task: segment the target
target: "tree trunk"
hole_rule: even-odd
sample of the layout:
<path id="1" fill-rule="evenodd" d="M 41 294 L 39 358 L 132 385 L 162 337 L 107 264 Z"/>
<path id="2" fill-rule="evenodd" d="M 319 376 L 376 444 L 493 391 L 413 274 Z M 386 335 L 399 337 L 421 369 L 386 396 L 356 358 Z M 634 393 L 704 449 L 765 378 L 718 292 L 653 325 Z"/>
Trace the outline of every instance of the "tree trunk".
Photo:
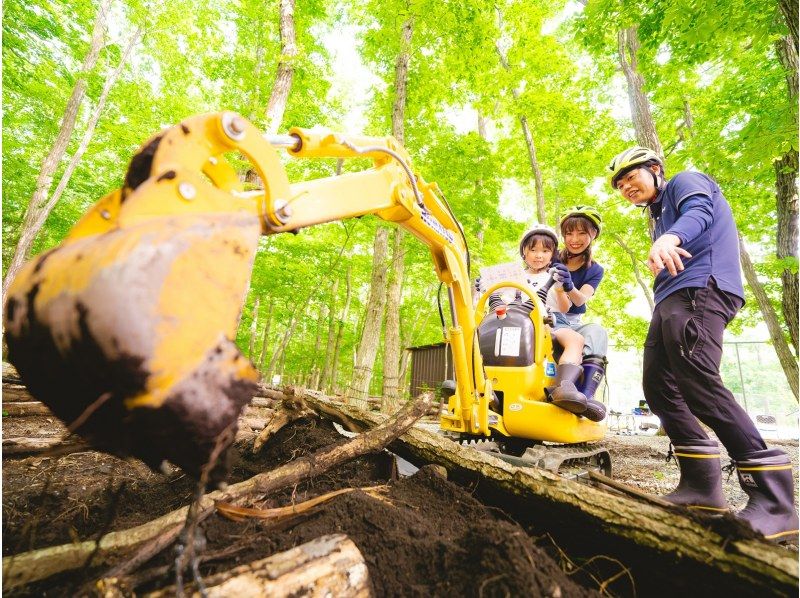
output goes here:
<path id="1" fill-rule="evenodd" d="M 393 248 L 386 301 L 384 339 L 383 370 L 383 400 L 380 409 L 387 413 L 394 410 L 399 397 L 398 388 L 398 377 L 400 353 L 400 311 L 402 300 L 402 289 L 404 274 L 404 231 L 398 227 L 393 230 Z M 392 114 L 392 134 L 402 146 L 404 142 L 404 122 L 407 99 L 408 76 L 413 30 L 413 17 L 409 17 L 403 25 L 402 30 L 401 48 L 396 60 L 395 77 L 395 95 Z"/>
<path id="2" fill-rule="evenodd" d="M 602 554 L 623 563 L 633 571 L 647 572 L 636 576 L 636 595 L 659 595 L 659 589 L 673 584 L 674 569 L 663 565 L 678 560 L 690 571 L 697 588 L 713 588 L 719 594 L 764 596 L 796 595 L 798 580 L 797 556 L 788 550 L 745 536 L 739 524 L 728 519 L 719 521 L 693 516 L 689 511 L 675 506 L 664 508 L 656 498 L 636 499 L 630 491 L 623 495 L 568 479 L 538 468 L 517 467 L 471 447 L 464 447 L 426 429 L 415 427 L 389 445 L 388 449 L 418 466 L 430 463 L 441 465 L 447 470 L 448 478 L 472 488 L 481 501 L 501 509 L 518 521 L 535 529 L 548 529 L 557 545 L 573 554 L 593 555 Z M 305 397 L 306 403 L 325 417 L 340 418 L 339 423 L 369 427 L 383 421 L 382 416 L 349 406 L 334 404 L 324 398 Z"/>
<path id="3" fill-rule="evenodd" d="M 779 5 L 790 33 L 791 41 L 797 55 L 798 52 L 798 21 L 800 18 L 798 14 L 798 2 L 795 0 L 780 0 Z"/>
<path id="4" fill-rule="evenodd" d="M 386 283 L 387 269 L 386 264 L 388 245 L 388 229 L 383 226 L 379 226 L 376 232 L 373 248 L 373 260 L 371 286 L 366 307 L 365 320 L 356 354 L 353 375 L 346 394 L 348 402 L 365 406 L 380 338 L 380 331 L 386 299 Z"/>
<path id="5" fill-rule="evenodd" d="M 5 305 L 8 287 L 26 260 L 31 247 L 41 225 L 35 226 L 37 222 L 46 216 L 48 194 L 57 168 L 64 155 L 73 131 L 78 113 L 86 92 L 88 75 L 95 67 L 102 47 L 107 15 L 112 0 L 101 0 L 93 26 L 92 37 L 89 49 L 85 57 L 61 121 L 59 132 L 47 156 L 43 162 L 37 180 L 35 190 L 26 210 L 18 243 L 3 281 L 2 300 Z"/>
<path id="6" fill-rule="evenodd" d="M 652 291 L 650 287 L 645 281 L 639 268 L 639 261 L 634 253 L 618 234 L 613 233 L 612 236 L 617 243 L 630 258 L 635 277 L 638 284 L 642 290 L 649 306 L 651 314 L 653 313 L 655 305 Z"/>
<path id="7" fill-rule="evenodd" d="M 400 228 L 395 228 L 394 232 L 392 265 L 387 295 L 385 336 L 384 343 L 383 389 L 383 398 L 381 410 L 386 413 L 392 412 L 396 409 L 399 396 L 399 375 L 401 352 L 401 341 L 400 314 L 405 253 L 403 242 L 404 234 Z"/>
<path id="8" fill-rule="evenodd" d="M 298 53 L 296 43 L 295 25 L 294 20 L 295 0 L 280 0 L 280 23 L 281 57 L 279 62 L 275 81 L 267 107 L 266 118 L 266 134 L 273 134 L 277 133 L 282 123 L 292 83 L 294 71 L 294 60 Z"/>
<path id="9" fill-rule="evenodd" d="M 537 215 L 539 223 L 546 224 L 546 215 L 542 176 L 536 153 L 536 149 L 532 134 L 529 127 L 526 115 L 520 113 L 518 117 L 524 136 L 528 153 L 529 160 L 534 177 L 537 205 Z M 498 41 L 495 41 L 495 48 L 500 60 L 502 67 L 507 71 L 511 70 L 506 56 L 502 50 Z M 511 89 L 512 94 L 515 99 L 519 99 L 519 92 L 515 89 Z M 502 28 L 502 16 L 498 10 L 498 19 L 500 28 Z"/>
<path id="10" fill-rule="evenodd" d="M 528 125 L 527 119 L 525 115 L 520 115 L 519 119 L 525 139 L 528 152 L 529 160 L 534 175 L 537 204 L 537 215 L 540 223 L 547 223 L 546 217 L 545 202 L 541 169 L 538 162 L 534 141 Z"/>
<path id="11" fill-rule="evenodd" d="M 248 350 L 248 356 L 252 362 L 255 360 L 255 341 L 257 334 L 259 304 L 260 298 L 256 296 L 254 303 L 252 320 L 251 321 L 250 334 Z"/>
<path id="12" fill-rule="evenodd" d="M 372 595 L 368 569 L 363 557 L 355 544 L 344 534 L 323 536 L 286 551 L 219 573 L 206 577 L 204 581 L 208 598 L 224 598 L 230 596 L 268 596 L 272 598 L 310 596 L 333 596 L 344 598 L 367 598 Z M 147 598 L 163 598 L 176 596 L 176 586 L 147 594 Z"/>
<path id="13" fill-rule="evenodd" d="M 319 352 L 321 342 L 323 325 L 326 318 L 325 310 L 320 306 L 317 322 L 316 329 L 314 349 L 312 355 L 309 382 L 308 386 L 314 390 L 318 390 L 320 375 L 320 368 L 319 361 L 320 357 Z"/>
<path id="14" fill-rule="evenodd" d="M 263 372 L 266 358 L 267 356 L 267 348 L 269 341 L 269 336 L 272 320 L 272 315 L 274 303 L 274 299 L 270 297 L 268 305 L 266 320 L 263 330 L 261 348 L 258 361 L 259 368 L 258 369 Z"/>
<path id="15" fill-rule="evenodd" d="M 278 371 L 282 374 L 282 366 L 284 359 L 285 350 L 289 343 L 299 320 L 305 316 L 305 311 L 308 305 L 308 301 L 304 301 L 296 306 L 289 324 L 278 347 L 275 350 L 270 360 L 266 373 L 266 379 L 270 379 L 274 371 Z"/>
<path id="16" fill-rule="evenodd" d="M 648 100 L 644 91 L 644 79 L 638 71 L 637 54 L 640 45 L 637 31 L 639 26 L 632 26 L 618 32 L 618 55 L 620 64 L 628 84 L 628 94 L 632 119 L 636 133 L 637 143 L 641 146 L 651 149 L 663 157 L 663 149 L 656 131 Z"/>
<path id="17" fill-rule="evenodd" d="M 334 393 L 338 393 L 338 371 L 339 361 L 343 331 L 349 314 L 349 310 L 352 292 L 351 283 L 351 271 L 349 267 L 346 273 L 346 293 L 345 302 L 338 323 L 338 327 L 333 355 L 333 359 L 331 367 L 331 373 L 327 388 L 329 394 Z"/>
<path id="18" fill-rule="evenodd" d="M 798 355 L 798 275 L 796 271 L 798 254 L 798 192 L 796 183 L 798 175 L 798 152 L 793 147 L 779 159 L 775 161 L 777 213 L 778 219 L 776 235 L 777 255 L 779 259 L 794 258 L 794 267 L 784 268 L 781 275 L 783 291 L 782 296 L 782 312 L 788 328 L 795 355 Z M 776 41 L 776 52 L 786 72 L 788 94 L 794 115 L 795 132 L 797 128 L 798 75 L 797 32 L 797 22 L 794 26 L 794 43 L 788 36 Z M 797 19 L 797 7 L 795 3 L 793 15 Z M 785 2 L 781 1 L 781 7 L 783 11 Z"/>
<path id="19" fill-rule="evenodd" d="M 323 366 L 318 388 L 323 389 L 330 388 L 331 371 L 336 338 L 336 320 L 335 315 L 339 284 L 340 280 L 338 276 L 333 282 L 331 289 L 331 297 L 328 306 L 328 325 L 326 347 Z"/>
<path id="20" fill-rule="evenodd" d="M 747 283 L 754 295 L 767 325 L 774 347 L 791 389 L 797 401 L 798 399 L 798 362 L 794 357 L 785 338 L 776 313 L 763 287 L 758 279 L 750 257 L 744 244 L 741 234 L 739 240 L 740 258 Z"/>
<path id="21" fill-rule="evenodd" d="M 73 173 L 90 143 L 95 129 L 105 106 L 110 91 L 123 69 L 132 50 L 141 39 L 144 31 L 140 28 L 131 36 L 115 69 L 106 79 L 100 95 L 91 115 L 78 148 L 70 160 L 62 175 L 56 188 L 34 224 L 33 238 L 43 226 L 49 214 L 58 202 L 70 180 Z"/>

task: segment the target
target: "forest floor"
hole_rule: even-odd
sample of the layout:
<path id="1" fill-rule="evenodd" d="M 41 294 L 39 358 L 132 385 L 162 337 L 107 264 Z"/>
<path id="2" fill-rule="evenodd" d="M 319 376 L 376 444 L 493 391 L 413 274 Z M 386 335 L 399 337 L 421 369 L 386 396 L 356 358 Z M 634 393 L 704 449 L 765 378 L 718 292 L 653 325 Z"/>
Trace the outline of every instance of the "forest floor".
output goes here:
<path id="1" fill-rule="evenodd" d="M 409 477 L 398 477 L 390 453 L 362 457 L 269 497 L 256 506 L 266 508 L 296 503 L 333 490 L 385 485 L 378 496 L 358 490 L 338 496 L 307 513 L 271 524 L 252 519 L 237 523 L 215 514 L 203 524 L 206 545 L 202 553 L 201 570 L 205 576 L 273 554 L 329 533 L 346 533 L 364 554 L 376 596 L 591 596 L 602 590 L 619 595 L 635 594 L 635 576 L 621 575 L 614 584 L 602 585 L 610 575 L 591 566 L 591 559 L 573 560 L 559 548 L 546 529 L 526 529 L 500 510 L 482 505 L 468 490 L 446 480 L 435 467 L 425 467 Z M 153 472 L 136 460 L 123 460 L 89 450 L 57 457 L 3 458 L 3 557 L 34 549 L 99 537 L 108 532 L 142 524 L 190 502 L 195 484 L 177 469 L 165 474 Z M 656 495 L 671 490 L 678 481 L 677 466 L 665 460 L 668 442 L 664 437 L 610 435 L 605 443 L 611 451 L 615 479 Z M 275 435 L 258 455 L 251 454 L 252 437 L 238 441 L 230 482 L 240 481 L 342 439 L 325 420 L 299 420 Z M 93 567 L 90 561 L 83 569 L 5 593 L 9 595 L 50 596 L 76 596 L 109 567 Z M 55 417 L 3 417 L 3 436 L 59 436 L 65 431 Z M 167 550 L 138 569 L 134 577 L 138 593 L 175 583 L 168 567 L 174 556 Z M 731 505 L 741 506 L 745 501 L 733 474 L 724 486 Z M 792 455 L 797 475 L 797 441 L 777 444 Z"/>

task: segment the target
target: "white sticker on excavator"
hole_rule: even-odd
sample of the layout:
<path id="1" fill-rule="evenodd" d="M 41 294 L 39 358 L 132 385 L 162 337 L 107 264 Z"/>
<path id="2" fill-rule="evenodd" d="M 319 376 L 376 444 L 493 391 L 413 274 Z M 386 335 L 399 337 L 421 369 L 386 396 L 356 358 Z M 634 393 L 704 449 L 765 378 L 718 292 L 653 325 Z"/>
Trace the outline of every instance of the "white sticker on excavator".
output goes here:
<path id="1" fill-rule="evenodd" d="M 502 334 L 500 350 L 500 355 L 503 356 L 519 357 L 520 352 L 521 327 L 504 327 L 502 330 Z"/>

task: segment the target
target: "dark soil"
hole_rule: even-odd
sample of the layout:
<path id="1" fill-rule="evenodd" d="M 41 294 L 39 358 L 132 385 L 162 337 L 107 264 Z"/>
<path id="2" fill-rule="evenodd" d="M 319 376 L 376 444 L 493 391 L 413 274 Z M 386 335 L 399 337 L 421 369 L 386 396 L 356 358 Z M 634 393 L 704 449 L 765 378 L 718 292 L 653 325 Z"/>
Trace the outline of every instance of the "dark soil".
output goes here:
<path id="1" fill-rule="evenodd" d="M 486 507 L 465 490 L 443 478 L 434 467 L 425 467 L 409 478 L 396 479 L 393 457 L 386 453 L 363 457 L 270 496 L 253 506 L 264 508 L 291 504 L 337 489 L 389 484 L 384 496 L 377 497 L 358 490 L 338 496 L 300 517 L 269 524 L 253 520 L 234 522 L 215 515 L 202 524 L 206 540 L 201 571 L 207 575 L 284 550 L 328 533 L 346 533 L 364 554 L 376 596 L 574 596 L 596 595 L 591 583 L 582 586 L 565 573 L 528 532 L 498 510 Z M 195 485 L 178 471 L 168 474 L 152 473 L 137 461 L 125 461 L 90 452 L 49 459 L 5 460 L 3 475 L 3 555 L 8 555 L 35 548 L 98 537 L 107 531 L 123 529 L 146 522 L 189 502 Z M 328 423 L 302 420 L 281 430 L 257 457 L 250 454 L 248 441 L 239 445 L 230 482 L 242 480 L 342 439 Z M 26 587 L 17 595 L 46 596 L 73 596 L 108 569 L 90 566 Z M 174 555 L 167 550 L 137 571 L 138 592 L 173 584 L 173 574 L 164 571 Z"/>

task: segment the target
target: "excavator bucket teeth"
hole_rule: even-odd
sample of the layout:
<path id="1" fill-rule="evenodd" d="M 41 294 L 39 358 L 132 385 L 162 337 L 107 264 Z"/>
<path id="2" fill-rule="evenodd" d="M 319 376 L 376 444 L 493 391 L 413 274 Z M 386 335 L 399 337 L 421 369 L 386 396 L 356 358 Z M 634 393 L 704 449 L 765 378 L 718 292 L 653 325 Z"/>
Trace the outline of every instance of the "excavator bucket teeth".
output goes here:
<path id="1" fill-rule="evenodd" d="M 227 473 L 226 452 L 235 434 L 238 416 L 257 388 L 258 372 L 233 343 L 261 229 L 257 214 L 240 212 L 170 215 L 146 219 L 96 235 L 73 239 L 27 263 L 10 287 L 5 312 L 5 327 L 9 356 L 34 396 L 45 402 L 58 417 L 100 449 L 121 456 L 132 455 L 155 467 L 167 459 L 197 478 L 208 462 L 209 481 L 222 481 Z"/>

